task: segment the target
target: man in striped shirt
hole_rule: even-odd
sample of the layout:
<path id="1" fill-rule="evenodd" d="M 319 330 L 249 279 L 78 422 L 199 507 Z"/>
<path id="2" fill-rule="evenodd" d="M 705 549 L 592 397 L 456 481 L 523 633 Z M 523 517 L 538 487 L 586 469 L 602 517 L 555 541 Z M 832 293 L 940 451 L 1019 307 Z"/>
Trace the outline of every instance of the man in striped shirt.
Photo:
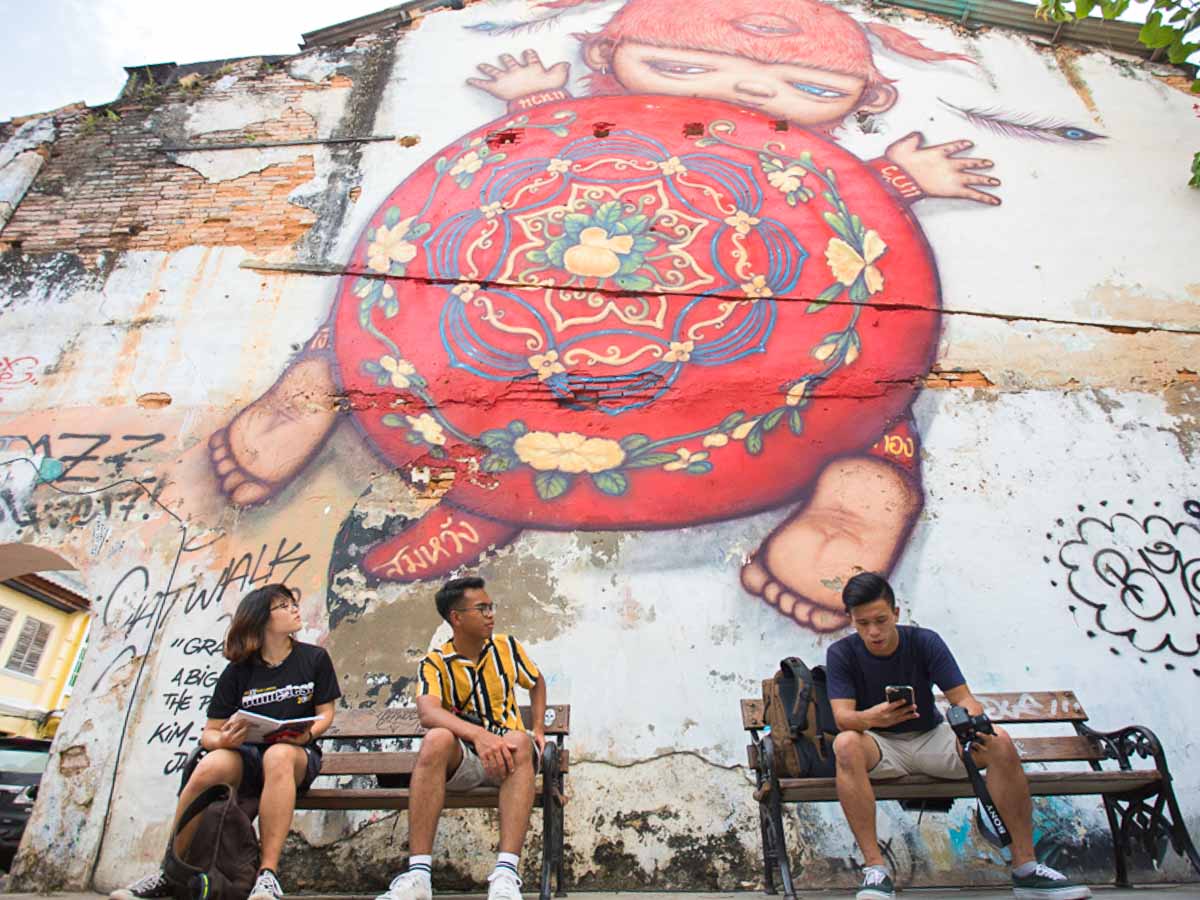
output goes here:
<path id="1" fill-rule="evenodd" d="M 436 594 L 437 611 L 453 628 L 453 639 L 426 655 L 419 664 L 418 714 L 427 732 L 423 738 L 410 789 L 410 856 L 408 870 L 393 879 L 388 891 L 376 900 L 431 900 L 431 855 L 435 833 L 447 790 L 464 791 L 483 785 L 499 786 L 500 835 L 498 860 L 489 880 L 488 900 L 521 900 L 517 867 L 533 804 L 535 779 L 544 742 L 545 679 L 516 638 L 495 633 L 495 605 L 485 591 L 482 577 L 464 577 L 448 581 Z M 515 694 L 518 687 L 529 691 L 533 730 L 525 729 Z"/>

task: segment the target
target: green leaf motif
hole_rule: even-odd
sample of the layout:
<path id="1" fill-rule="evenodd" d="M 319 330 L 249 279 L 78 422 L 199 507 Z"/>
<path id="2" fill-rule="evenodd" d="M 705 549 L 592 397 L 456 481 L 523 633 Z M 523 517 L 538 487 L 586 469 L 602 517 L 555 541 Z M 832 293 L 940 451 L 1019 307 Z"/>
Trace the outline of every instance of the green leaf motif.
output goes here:
<path id="1" fill-rule="evenodd" d="M 763 446 L 763 437 L 762 422 L 751 429 L 744 442 L 746 450 L 750 455 L 758 455 L 762 452 Z"/>
<path id="2" fill-rule="evenodd" d="M 394 318 L 398 313 L 400 308 L 398 299 L 394 297 L 385 301 L 383 305 L 383 310 L 385 318 Z"/>
<path id="3" fill-rule="evenodd" d="M 449 163 L 445 157 L 439 157 L 435 163 L 435 171 L 437 174 L 441 174 L 447 170 Z"/>
<path id="4" fill-rule="evenodd" d="M 855 281 L 851 287 L 849 293 L 850 300 L 854 302 L 864 302 L 869 296 L 869 291 L 865 283 L 864 277 L 861 274 Z"/>
<path id="5" fill-rule="evenodd" d="M 553 500 L 564 494 L 572 484 L 572 480 L 568 475 L 555 471 L 539 472 L 534 478 L 535 488 L 540 498 L 544 500 Z"/>
<path id="6" fill-rule="evenodd" d="M 499 474 L 510 470 L 518 464 L 518 460 L 515 457 L 502 454 L 490 454 L 482 460 L 481 467 L 483 471 L 492 474 Z"/>
<path id="7" fill-rule="evenodd" d="M 480 439 L 483 444 L 490 449 L 496 451 L 511 452 L 513 443 L 513 437 L 507 430 L 501 429 L 492 429 L 484 432 L 480 435 Z"/>
<path id="8" fill-rule="evenodd" d="M 405 236 L 407 240 L 414 240 L 422 237 L 430 231 L 430 223 L 423 222 L 419 222 L 413 224 Z"/>
<path id="9" fill-rule="evenodd" d="M 370 327 L 370 315 L 371 311 L 374 306 L 374 299 L 370 296 L 360 301 L 358 316 L 360 327 L 365 330 Z"/>
<path id="10" fill-rule="evenodd" d="M 713 469 L 713 464 L 703 459 L 702 461 L 690 463 L 685 470 L 687 473 L 696 475 L 710 473 Z"/>
<path id="11" fill-rule="evenodd" d="M 620 447 L 628 453 L 632 452 L 650 443 L 650 439 L 646 434 L 634 433 L 625 436 L 619 440 Z"/>
<path id="12" fill-rule="evenodd" d="M 392 228 L 399 222 L 401 217 L 399 208 L 392 206 L 394 207 L 389 207 L 385 215 L 385 223 L 388 228 Z"/>
<path id="13" fill-rule="evenodd" d="M 764 432 L 770 432 L 778 425 L 787 410 L 784 408 L 779 408 L 768 414 L 763 420 L 761 426 Z"/>
<path id="14" fill-rule="evenodd" d="M 618 277 L 614 280 L 622 289 L 630 291 L 645 291 L 650 289 L 654 283 L 647 277 L 640 275 L 632 274 Z"/>
<path id="15" fill-rule="evenodd" d="M 397 428 L 400 427 L 407 427 L 407 422 L 400 416 L 392 413 L 388 413 L 383 416 L 381 420 L 382 424 L 387 427 Z"/>
<path id="16" fill-rule="evenodd" d="M 737 411 L 728 415 L 717 427 L 717 432 L 726 432 L 731 430 L 746 418 L 746 414 L 741 411 Z"/>
<path id="17" fill-rule="evenodd" d="M 537 249 L 528 251 L 526 255 L 527 260 L 532 263 L 542 265 L 549 263 L 549 258 L 545 250 Z"/>
<path id="18" fill-rule="evenodd" d="M 524 422 L 520 420 L 514 420 L 507 427 L 508 432 L 513 435 L 518 437 L 527 433 L 528 429 Z"/>
<path id="19" fill-rule="evenodd" d="M 616 470 L 603 471 L 605 472 L 596 473 L 591 476 L 593 482 L 598 489 L 611 496 L 621 496 L 628 490 L 629 484 L 627 476 Z"/>
<path id="20" fill-rule="evenodd" d="M 826 222 L 841 238 L 849 243 L 853 243 L 853 239 L 843 218 L 839 215 L 829 211 L 823 212 L 823 217 Z"/>
<path id="21" fill-rule="evenodd" d="M 627 459 L 624 465 L 625 468 L 641 468 L 657 466 L 676 461 L 679 457 L 674 453 L 652 452 Z"/>
<path id="22" fill-rule="evenodd" d="M 804 428 L 804 424 L 803 415 L 799 409 L 793 408 L 790 412 L 788 418 L 788 424 L 790 429 L 794 435 L 802 435 Z"/>

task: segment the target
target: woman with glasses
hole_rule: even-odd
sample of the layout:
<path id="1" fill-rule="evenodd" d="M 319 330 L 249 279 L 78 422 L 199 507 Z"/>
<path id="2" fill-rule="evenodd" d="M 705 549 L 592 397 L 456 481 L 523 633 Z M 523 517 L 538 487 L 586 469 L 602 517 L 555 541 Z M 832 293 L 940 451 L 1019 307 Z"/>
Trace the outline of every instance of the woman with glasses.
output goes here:
<path id="1" fill-rule="evenodd" d="M 277 873 L 280 854 L 292 820 L 296 797 L 306 791 L 320 771 L 320 751 L 314 741 L 332 724 L 336 699 L 341 695 L 331 658 L 323 648 L 293 639 L 302 626 L 298 596 L 284 584 L 271 584 L 249 593 L 238 606 L 225 639 L 224 653 L 229 662 L 215 685 L 200 743 L 206 751 L 180 795 L 175 820 L 203 790 L 217 784 L 234 785 L 241 796 L 259 797 L 259 828 L 261 839 L 261 866 L 249 900 L 279 900 L 283 892 Z M 280 720 L 316 718 L 315 722 L 304 728 L 281 730 L 266 735 L 264 743 L 248 743 L 246 721 L 233 715 L 240 710 Z M 173 889 L 160 870 L 110 894 L 111 900 L 147 900 L 172 896 Z M 195 817 L 176 839 L 176 852 L 183 852 L 201 818 Z"/>

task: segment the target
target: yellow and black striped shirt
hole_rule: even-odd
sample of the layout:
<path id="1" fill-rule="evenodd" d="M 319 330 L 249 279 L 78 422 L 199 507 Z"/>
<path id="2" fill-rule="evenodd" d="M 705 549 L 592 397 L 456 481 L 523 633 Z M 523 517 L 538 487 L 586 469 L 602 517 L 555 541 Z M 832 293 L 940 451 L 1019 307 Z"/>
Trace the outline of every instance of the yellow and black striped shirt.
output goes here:
<path id="1" fill-rule="evenodd" d="M 495 634 L 485 645 L 478 660 L 473 660 L 457 652 L 451 640 L 426 655 L 419 664 L 419 695 L 437 696 L 446 710 L 471 713 L 482 719 L 485 724 L 513 730 L 525 730 L 520 714 L 516 694 L 516 686 L 529 690 L 540 677 L 540 671 L 519 642 L 512 636 Z"/>

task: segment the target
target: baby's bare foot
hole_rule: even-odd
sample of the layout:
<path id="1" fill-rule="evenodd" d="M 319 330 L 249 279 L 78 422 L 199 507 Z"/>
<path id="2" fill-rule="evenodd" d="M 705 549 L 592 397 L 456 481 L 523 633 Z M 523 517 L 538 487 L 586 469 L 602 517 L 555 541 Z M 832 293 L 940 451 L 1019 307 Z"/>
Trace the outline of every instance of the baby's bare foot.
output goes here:
<path id="1" fill-rule="evenodd" d="M 318 451 L 332 430 L 338 413 L 331 358 L 323 353 L 317 353 L 303 358 L 288 368 L 265 394 L 240 412 L 228 425 L 210 437 L 210 458 L 222 491 L 238 506 L 256 505 L 270 499 L 296 475 Z"/>
<path id="2" fill-rule="evenodd" d="M 911 477 L 889 463 L 869 457 L 856 457 L 832 462 L 819 477 L 810 500 L 799 512 L 776 528 L 741 571 L 742 586 L 803 627 L 824 633 L 845 627 L 849 623 L 841 602 L 841 589 L 849 577 L 861 570 L 888 572 L 921 506 L 921 493 Z"/>

